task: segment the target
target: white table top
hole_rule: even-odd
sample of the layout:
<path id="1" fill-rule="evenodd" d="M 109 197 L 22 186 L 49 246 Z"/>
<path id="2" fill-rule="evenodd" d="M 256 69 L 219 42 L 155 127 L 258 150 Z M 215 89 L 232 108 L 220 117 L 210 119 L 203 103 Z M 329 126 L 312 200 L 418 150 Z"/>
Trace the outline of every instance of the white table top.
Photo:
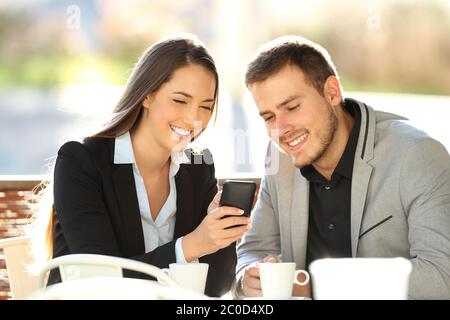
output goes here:
<path id="1" fill-rule="evenodd" d="M 36 292 L 28 297 L 28 299 L 47 300 L 186 300 L 193 300 L 210 299 L 209 297 L 179 288 L 175 289 L 164 286 L 155 281 L 131 278 L 105 277 L 93 277 L 67 281 L 50 286 L 45 289 Z"/>

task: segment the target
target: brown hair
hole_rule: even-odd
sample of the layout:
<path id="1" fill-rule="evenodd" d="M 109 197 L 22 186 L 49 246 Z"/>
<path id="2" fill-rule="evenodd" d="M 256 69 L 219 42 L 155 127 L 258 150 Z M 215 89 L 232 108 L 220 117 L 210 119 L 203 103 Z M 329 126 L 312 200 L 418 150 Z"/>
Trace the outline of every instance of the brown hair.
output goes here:
<path id="1" fill-rule="evenodd" d="M 97 133 L 95 133 L 90 137 L 107 138 L 115 138 L 132 129 L 137 123 L 143 109 L 142 104 L 146 96 L 158 90 L 162 85 L 170 80 L 172 75 L 177 69 L 190 64 L 197 64 L 202 66 L 213 74 L 216 81 L 216 86 L 214 96 L 215 101 L 212 112 L 217 116 L 218 88 L 219 86 L 217 70 L 213 59 L 205 47 L 195 36 L 187 35 L 169 38 L 160 41 L 147 49 L 135 65 L 127 81 L 124 92 L 116 105 L 110 118 Z M 35 188 L 35 195 L 32 200 L 33 220 L 27 234 L 32 238 L 32 247 L 31 252 L 36 263 L 31 266 L 31 271 L 35 272 L 41 263 L 50 260 L 53 255 L 53 232 L 55 211 L 53 205 L 53 181 L 45 181 Z"/>
<path id="2" fill-rule="evenodd" d="M 247 86 L 257 82 L 263 81 L 289 64 L 297 66 L 302 71 L 305 76 L 306 82 L 311 85 L 323 96 L 324 84 L 327 78 L 332 75 L 338 77 L 335 67 L 326 49 L 311 41 L 299 36 L 284 36 L 273 40 L 262 46 L 248 65 L 245 77 L 245 81 Z"/>

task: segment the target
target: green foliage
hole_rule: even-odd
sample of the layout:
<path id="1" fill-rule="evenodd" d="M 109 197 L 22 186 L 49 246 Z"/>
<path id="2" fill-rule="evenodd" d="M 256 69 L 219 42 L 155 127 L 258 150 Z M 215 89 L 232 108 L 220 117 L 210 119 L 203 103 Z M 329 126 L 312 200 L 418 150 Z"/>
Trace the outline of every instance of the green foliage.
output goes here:
<path id="1" fill-rule="evenodd" d="M 0 63 L 0 86 L 40 86 L 44 87 L 74 83 L 95 83 L 118 84 L 123 84 L 126 80 L 133 62 L 129 61 L 120 61 L 88 55 L 78 56 L 51 56 L 33 55 L 19 62 L 13 63 Z"/>

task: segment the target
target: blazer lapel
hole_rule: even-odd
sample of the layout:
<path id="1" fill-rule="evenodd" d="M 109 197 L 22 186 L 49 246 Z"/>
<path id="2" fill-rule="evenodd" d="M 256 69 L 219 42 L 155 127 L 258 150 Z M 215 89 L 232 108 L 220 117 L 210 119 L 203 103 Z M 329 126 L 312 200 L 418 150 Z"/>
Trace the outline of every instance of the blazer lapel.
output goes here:
<path id="1" fill-rule="evenodd" d="M 112 173 L 113 181 L 119 205 L 119 208 L 122 214 L 122 219 L 123 229 L 125 233 L 124 241 L 126 244 L 126 252 L 127 256 L 139 255 L 145 253 L 145 247 L 141 221 L 137 195 L 135 185 L 132 164 L 120 164 L 118 165 L 114 165 L 115 168 Z"/>
<path id="2" fill-rule="evenodd" d="M 174 239 L 181 237 L 192 231 L 195 226 L 195 214 L 200 214 L 194 212 L 194 199 L 192 180 L 191 174 L 188 171 L 184 165 L 181 165 L 179 171 L 175 177 L 177 194 L 177 207 L 175 227 L 174 234 Z"/>
<path id="3" fill-rule="evenodd" d="M 301 176 L 300 170 L 296 168 L 293 173 L 294 178 L 292 202 L 292 206 L 290 210 L 292 218 L 291 224 L 291 228 L 293 243 L 293 248 L 294 260 L 297 264 L 297 268 L 305 269 L 306 253 L 306 247 L 308 230 L 309 212 L 309 184 L 306 179 Z"/>
<path id="4" fill-rule="evenodd" d="M 355 158 L 353 173 L 351 192 L 351 237 L 352 257 L 356 257 L 361 224 L 362 219 L 365 206 L 366 199 L 368 187 L 371 175 L 373 168 L 368 164 L 359 158 Z"/>
<path id="5" fill-rule="evenodd" d="M 299 169 L 294 167 L 289 157 L 280 153 L 280 163 L 279 167 L 280 172 L 277 178 L 280 190 L 279 193 L 280 197 L 278 207 L 279 207 L 281 242 L 283 259 L 287 261 L 295 261 L 297 264 L 297 268 L 304 268 L 306 253 L 306 246 L 308 226 L 308 219 L 309 185 L 306 180 L 302 177 Z"/>
<path id="6" fill-rule="evenodd" d="M 361 112 L 361 123 L 359 136 L 356 150 L 352 177 L 351 198 L 351 236 L 352 256 L 356 258 L 361 224 L 365 207 L 367 192 L 373 167 L 368 163 L 373 157 L 376 122 L 375 113 L 372 108 L 356 100 L 352 100 L 357 103 Z"/>

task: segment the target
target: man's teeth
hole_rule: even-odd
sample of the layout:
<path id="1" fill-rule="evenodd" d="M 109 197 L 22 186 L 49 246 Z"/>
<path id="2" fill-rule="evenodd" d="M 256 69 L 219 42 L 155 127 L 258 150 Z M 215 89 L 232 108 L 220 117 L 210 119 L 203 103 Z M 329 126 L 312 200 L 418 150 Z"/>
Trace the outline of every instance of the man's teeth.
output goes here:
<path id="1" fill-rule="evenodd" d="M 308 135 L 308 133 L 306 133 L 302 135 L 298 138 L 288 143 L 288 145 L 292 147 L 298 145 L 298 144 L 306 139 Z"/>
<path id="2" fill-rule="evenodd" d="M 184 136 L 189 136 L 191 132 L 192 131 L 180 128 L 174 126 L 170 126 L 173 131 L 179 135 Z"/>

